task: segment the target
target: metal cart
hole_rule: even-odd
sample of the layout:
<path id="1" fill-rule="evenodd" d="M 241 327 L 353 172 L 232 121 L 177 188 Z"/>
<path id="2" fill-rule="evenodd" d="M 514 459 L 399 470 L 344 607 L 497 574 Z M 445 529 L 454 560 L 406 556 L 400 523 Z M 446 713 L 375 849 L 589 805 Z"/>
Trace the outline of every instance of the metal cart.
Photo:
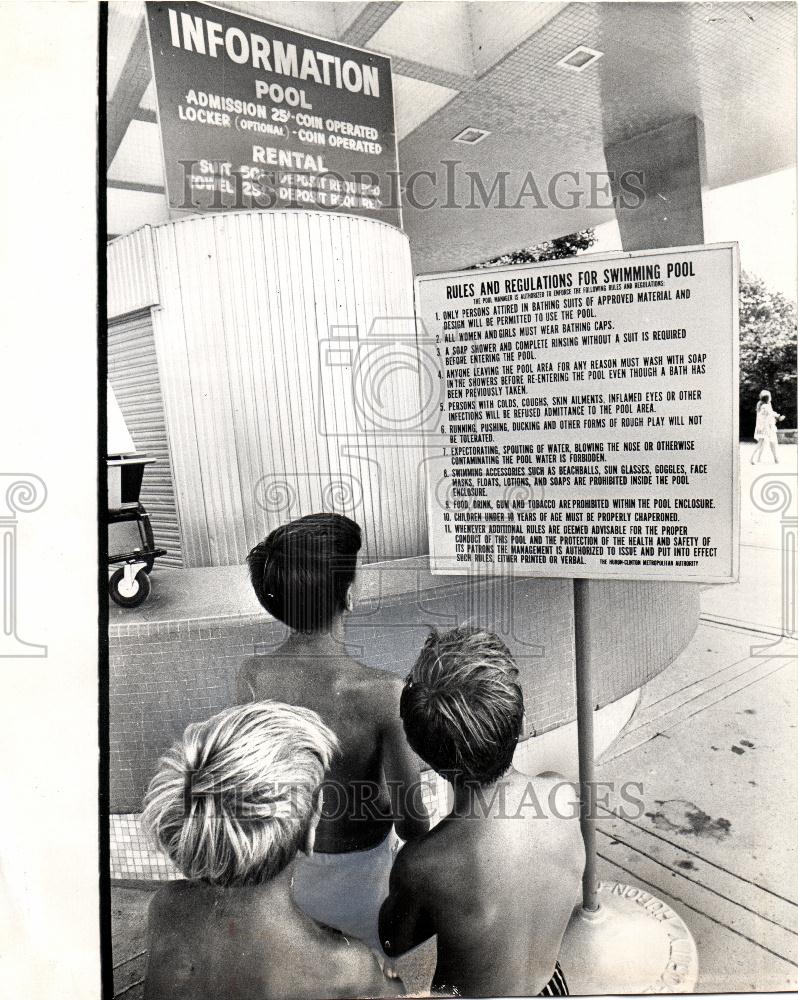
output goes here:
<path id="1" fill-rule="evenodd" d="M 151 586 L 149 575 L 157 558 L 166 554 L 167 550 L 156 546 L 149 516 L 139 497 L 145 466 L 156 460 L 147 458 L 143 452 L 130 456 L 108 457 L 108 506 L 107 523 L 109 527 L 109 565 L 122 564 L 110 577 L 108 585 L 109 593 L 113 601 L 123 607 L 136 607 L 145 601 L 150 594 Z M 138 539 L 141 544 L 126 551 L 115 553 L 110 548 L 110 526 L 128 523 L 135 524 L 138 530 Z"/>

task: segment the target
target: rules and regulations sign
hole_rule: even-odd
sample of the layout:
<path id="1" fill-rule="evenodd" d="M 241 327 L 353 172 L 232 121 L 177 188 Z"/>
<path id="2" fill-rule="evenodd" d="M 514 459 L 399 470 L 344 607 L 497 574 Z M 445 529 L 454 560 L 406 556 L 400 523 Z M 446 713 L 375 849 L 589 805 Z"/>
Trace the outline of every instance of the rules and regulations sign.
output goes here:
<path id="1" fill-rule="evenodd" d="M 420 342 L 433 354 L 442 386 L 438 428 L 428 437 L 427 460 L 431 568 L 434 573 L 502 573 L 531 576 L 732 582 L 738 574 L 738 264 L 736 243 L 620 254 L 592 255 L 536 264 L 422 276 L 416 282 Z"/>
<path id="2" fill-rule="evenodd" d="M 200 3 L 149 3 L 145 5 L 151 47 L 169 207 L 196 212 L 237 209 L 306 208 L 361 215 L 401 227 L 390 59 Z"/>

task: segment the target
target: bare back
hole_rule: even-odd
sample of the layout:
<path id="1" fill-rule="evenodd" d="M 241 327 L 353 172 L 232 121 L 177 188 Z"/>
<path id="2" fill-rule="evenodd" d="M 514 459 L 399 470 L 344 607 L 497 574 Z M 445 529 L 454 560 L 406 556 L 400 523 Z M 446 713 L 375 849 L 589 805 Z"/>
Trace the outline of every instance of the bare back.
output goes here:
<path id="1" fill-rule="evenodd" d="M 564 787 L 557 793 L 557 812 L 551 811 L 547 797 L 558 781 L 547 777 L 531 779 L 514 771 L 486 793 L 488 806 L 474 809 L 471 815 L 449 815 L 422 840 L 404 848 L 395 865 L 396 880 L 392 890 L 396 914 L 413 909 L 416 939 L 438 933 L 438 962 L 432 988 L 472 996 L 536 995 L 552 976 L 566 926 L 577 901 L 584 863 L 584 850 L 577 818 L 557 818 L 572 815 L 573 795 Z"/>
<path id="2" fill-rule="evenodd" d="M 368 949 L 358 942 L 348 942 L 341 935 L 320 927 L 299 911 L 282 892 L 271 893 L 268 886 L 228 889 L 195 882 L 176 882 L 158 892 L 151 903 L 149 917 L 149 958 L 144 993 L 145 1000 L 218 1000 L 221 996 L 233 1000 L 302 1000 L 319 997 L 378 996 L 398 992 L 394 984 L 388 983 Z"/>
<path id="3" fill-rule="evenodd" d="M 407 784 L 417 780 L 419 773 L 418 760 L 406 744 L 399 715 L 399 700 L 403 683 L 394 675 L 364 666 L 342 652 L 337 655 L 285 655 L 283 648 L 272 655 L 251 657 L 244 661 L 239 677 L 238 696 L 241 701 L 271 699 L 312 709 L 336 733 L 341 745 L 341 753 L 334 761 L 327 777 L 322 816 L 316 834 L 316 850 L 325 853 L 367 849 L 381 842 L 390 831 L 396 808 L 385 777 Z"/>

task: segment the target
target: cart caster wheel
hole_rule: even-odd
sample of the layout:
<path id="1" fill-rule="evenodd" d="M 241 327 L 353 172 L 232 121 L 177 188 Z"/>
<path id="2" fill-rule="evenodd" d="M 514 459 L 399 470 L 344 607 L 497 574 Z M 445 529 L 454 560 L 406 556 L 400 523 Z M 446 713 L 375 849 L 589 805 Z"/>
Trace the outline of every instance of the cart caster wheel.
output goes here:
<path id="1" fill-rule="evenodd" d="M 149 576 L 152 571 L 154 567 L 155 559 L 151 559 L 146 562 L 146 564 L 142 570 Z"/>
<path id="2" fill-rule="evenodd" d="M 124 579 L 124 568 L 120 568 L 113 573 L 108 584 L 109 593 L 113 601 L 120 606 L 129 608 L 136 607 L 143 603 L 149 595 L 151 590 L 151 584 L 145 569 L 141 569 L 134 578 L 132 588 L 127 586 Z"/>

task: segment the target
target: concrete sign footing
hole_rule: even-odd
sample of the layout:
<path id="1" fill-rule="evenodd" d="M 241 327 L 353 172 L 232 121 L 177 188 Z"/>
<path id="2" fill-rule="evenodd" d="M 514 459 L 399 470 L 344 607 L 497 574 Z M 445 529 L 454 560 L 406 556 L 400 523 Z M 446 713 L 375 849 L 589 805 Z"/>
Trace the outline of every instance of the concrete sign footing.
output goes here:
<path id="1" fill-rule="evenodd" d="M 579 907 L 575 910 L 564 938 L 559 958 L 571 995 L 686 993 L 694 992 L 698 975 L 698 955 L 693 937 L 680 916 L 664 902 L 643 889 L 615 882 L 601 882 L 598 887 L 599 910 L 591 912 Z"/>

